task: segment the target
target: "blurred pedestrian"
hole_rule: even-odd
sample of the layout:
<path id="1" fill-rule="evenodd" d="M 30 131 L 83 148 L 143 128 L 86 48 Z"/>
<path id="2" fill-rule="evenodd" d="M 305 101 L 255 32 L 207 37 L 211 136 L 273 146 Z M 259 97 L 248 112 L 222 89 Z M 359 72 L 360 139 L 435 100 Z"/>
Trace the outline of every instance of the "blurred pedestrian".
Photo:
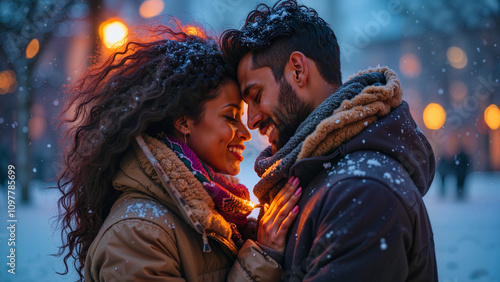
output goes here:
<path id="1" fill-rule="evenodd" d="M 466 197 L 465 193 L 465 185 L 467 177 L 470 171 L 470 158 L 463 148 L 461 148 L 459 154 L 455 155 L 452 165 L 453 171 L 456 177 L 456 183 L 457 199 L 462 200 Z"/>
<path id="2" fill-rule="evenodd" d="M 440 189 L 440 196 L 445 198 L 446 194 L 446 180 L 449 175 L 454 175 L 455 173 L 453 169 L 454 163 L 453 165 L 453 160 L 447 156 L 443 155 L 444 156 L 441 156 L 438 163 L 437 170 L 439 173 L 441 182 L 439 183 L 441 184 Z"/>

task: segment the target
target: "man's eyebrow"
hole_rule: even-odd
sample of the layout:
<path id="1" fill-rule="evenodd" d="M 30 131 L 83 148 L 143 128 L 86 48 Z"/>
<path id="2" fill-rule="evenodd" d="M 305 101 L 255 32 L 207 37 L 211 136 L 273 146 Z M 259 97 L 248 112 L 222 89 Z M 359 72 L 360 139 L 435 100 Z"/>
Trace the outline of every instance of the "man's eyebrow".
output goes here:
<path id="1" fill-rule="evenodd" d="M 224 108 L 229 107 L 233 107 L 237 109 L 237 110 L 241 110 L 241 109 L 240 105 L 239 105 L 232 103 L 230 103 L 222 107 Z"/>
<path id="2" fill-rule="evenodd" d="M 258 83 L 254 83 L 246 85 L 245 89 L 242 91 L 242 95 L 243 99 L 247 98 L 249 94 L 250 89 L 256 85 Z"/>

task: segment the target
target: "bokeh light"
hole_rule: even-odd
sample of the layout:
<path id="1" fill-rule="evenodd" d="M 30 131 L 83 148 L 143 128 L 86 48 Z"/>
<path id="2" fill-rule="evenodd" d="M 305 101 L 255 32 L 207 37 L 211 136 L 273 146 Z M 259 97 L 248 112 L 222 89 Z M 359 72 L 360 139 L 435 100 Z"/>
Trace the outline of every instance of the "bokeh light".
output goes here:
<path id="1" fill-rule="evenodd" d="M 449 87 L 450 95 L 452 98 L 454 102 L 460 102 L 464 100 L 466 98 L 468 91 L 466 84 L 464 82 L 457 80 L 456 80 L 452 82 L 451 83 Z"/>
<path id="2" fill-rule="evenodd" d="M 399 67 L 402 73 L 406 76 L 412 78 L 418 77 L 420 75 L 422 67 L 421 64 L 419 57 L 417 55 L 410 53 L 408 53 L 403 55 L 400 59 L 399 63 Z"/>
<path id="3" fill-rule="evenodd" d="M 500 110 L 495 104 L 491 104 L 491 105 L 487 107 L 484 113 L 484 119 L 486 123 L 490 129 L 495 130 L 499 128 L 500 126 Z"/>
<path id="4" fill-rule="evenodd" d="M 29 59 L 33 58 L 38 53 L 39 49 L 39 41 L 35 38 L 31 40 L 26 49 L 26 58 Z"/>
<path id="5" fill-rule="evenodd" d="M 126 43 L 127 39 L 128 29 L 126 25 L 120 21 L 111 19 L 101 24 L 99 30 L 100 35 L 106 48 L 111 49 L 120 47 Z"/>
<path id="6" fill-rule="evenodd" d="M 453 47 L 448 48 L 447 53 L 447 58 L 451 66 L 457 69 L 463 69 L 467 64 L 468 59 L 466 54 L 461 48 L 453 46 Z"/>
<path id="7" fill-rule="evenodd" d="M 31 117 L 28 122 L 28 134 L 30 139 L 33 140 L 37 140 L 41 138 L 44 134 L 46 130 L 47 126 L 47 121 L 45 117 L 46 113 L 44 108 L 42 105 L 38 104 L 34 104 L 30 109 Z"/>
<path id="8" fill-rule="evenodd" d="M 5 71 L 1 71 L 0 74 L 0 95 L 3 95 L 9 93 L 13 93 L 15 90 L 17 86 L 17 82 L 15 73 L 11 70 L 7 70 Z"/>
<path id="9" fill-rule="evenodd" d="M 432 130 L 436 130 L 441 128 L 445 122 L 446 120 L 446 113 L 442 106 L 436 103 L 429 103 L 424 110 L 423 115 L 423 120 L 426 127 Z"/>
<path id="10" fill-rule="evenodd" d="M 41 138 L 45 132 L 45 131 L 47 127 L 47 122 L 45 118 L 40 116 L 35 116 L 31 118 L 30 119 L 28 123 L 29 132 L 28 134 L 30 139 L 33 140 L 37 140 Z"/>
<path id="11" fill-rule="evenodd" d="M 140 6 L 139 10 L 139 14 L 144 18 L 150 18 L 158 15 L 162 12 L 164 8 L 164 4 L 163 0 L 148 0 L 143 2 Z"/>

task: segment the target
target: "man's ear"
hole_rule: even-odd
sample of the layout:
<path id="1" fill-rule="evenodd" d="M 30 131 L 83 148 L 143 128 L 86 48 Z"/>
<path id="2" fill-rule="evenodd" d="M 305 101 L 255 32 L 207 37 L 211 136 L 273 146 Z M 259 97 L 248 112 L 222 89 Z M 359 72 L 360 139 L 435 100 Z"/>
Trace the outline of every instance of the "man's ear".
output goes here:
<path id="1" fill-rule="evenodd" d="M 177 131 L 181 134 L 185 135 L 190 133 L 190 121 L 191 119 L 185 116 L 183 116 L 174 120 L 174 126 Z"/>
<path id="2" fill-rule="evenodd" d="M 294 51 L 290 56 L 288 64 L 289 66 L 289 70 L 293 76 L 292 81 L 296 82 L 299 87 L 304 87 L 306 84 L 308 76 L 308 70 L 307 57 L 302 53 L 298 51 Z"/>

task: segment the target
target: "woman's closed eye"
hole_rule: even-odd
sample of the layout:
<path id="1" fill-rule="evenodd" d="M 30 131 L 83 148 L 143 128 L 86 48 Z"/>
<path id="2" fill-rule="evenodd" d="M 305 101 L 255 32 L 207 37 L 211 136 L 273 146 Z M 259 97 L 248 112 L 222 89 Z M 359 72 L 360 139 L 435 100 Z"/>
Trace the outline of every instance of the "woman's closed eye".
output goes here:
<path id="1" fill-rule="evenodd" d="M 238 121 L 235 116 L 230 115 L 226 115 L 225 118 L 232 123 L 234 123 L 238 122 Z"/>

